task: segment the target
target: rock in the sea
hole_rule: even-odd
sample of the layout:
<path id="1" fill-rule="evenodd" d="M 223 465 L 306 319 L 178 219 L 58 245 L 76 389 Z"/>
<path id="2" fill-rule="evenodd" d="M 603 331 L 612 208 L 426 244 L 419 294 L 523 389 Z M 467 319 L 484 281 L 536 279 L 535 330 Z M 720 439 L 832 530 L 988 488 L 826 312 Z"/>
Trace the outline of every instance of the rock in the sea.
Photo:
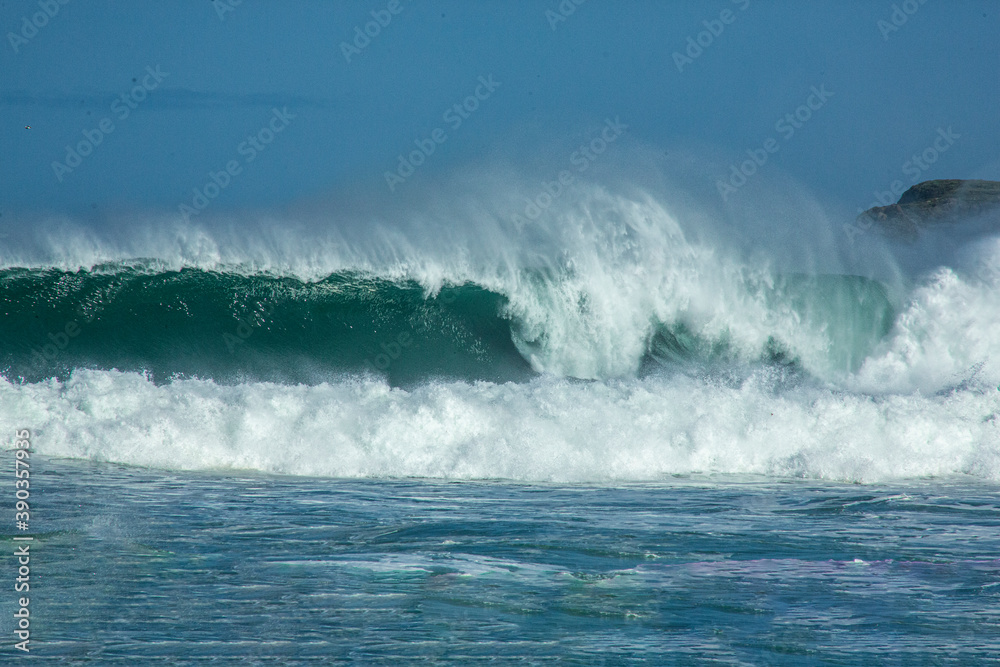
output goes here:
<path id="1" fill-rule="evenodd" d="M 892 205 L 872 208 L 858 216 L 866 227 L 873 223 L 888 235 L 915 238 L 922 229 L 935 224 L 956 222 L 985 215 L 995 216 L 1000 225 L 1000 181 L 950 179 L 926 181 L 913 186 L 902 194 L 898 202 Z"/>

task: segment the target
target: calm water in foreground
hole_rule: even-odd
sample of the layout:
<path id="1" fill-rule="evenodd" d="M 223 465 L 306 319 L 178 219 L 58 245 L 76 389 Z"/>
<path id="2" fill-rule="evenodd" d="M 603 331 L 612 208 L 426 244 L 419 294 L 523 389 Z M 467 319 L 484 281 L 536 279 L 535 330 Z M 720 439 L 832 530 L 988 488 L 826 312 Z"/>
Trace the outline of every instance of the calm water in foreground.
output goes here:
<path id="1" fill-rule="evenodd" d="M 405 480 L 383 481 L 168 472 L 36 457 L 32 463 L 31 662 L 114 665 L 179 664 L 389 664 L 482 663 L 800 665 L 994 665 L 1000 655 L 1000 504 L 995 485 L 964 478 L 866 486 L 742 477 L 672 478 L 657 484 L 606 486 Z M 4 662 L 13 660 L 13 584 L 0 599 Z M 17 566 L 9 555 L 4 575 L 13 583 Z M 5 530 L 6 550 L 13 552 L 12 530 Z M 3 474 L 13 479 L 9 456 Z"/>

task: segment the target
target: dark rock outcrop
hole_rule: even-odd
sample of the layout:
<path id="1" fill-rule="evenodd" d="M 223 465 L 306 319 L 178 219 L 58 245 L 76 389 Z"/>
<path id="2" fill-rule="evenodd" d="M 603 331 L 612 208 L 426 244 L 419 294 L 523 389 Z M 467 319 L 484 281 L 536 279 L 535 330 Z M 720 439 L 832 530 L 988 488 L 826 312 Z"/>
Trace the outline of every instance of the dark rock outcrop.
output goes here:
<path id="1" fill-rule="evenodd" d="M 859 215 L 859 222 L 867 228 L 873 224 L 887 234 L 909 238 L 915 238 L 921 230 L 931 225 L 956 222 L 985 215 L 995 216 L 1000 227 L 1000 182 L 996 181 L 951 179 L 926 181 L 913 186 L 902 194 L 896 204 L 872 208 Z"/>

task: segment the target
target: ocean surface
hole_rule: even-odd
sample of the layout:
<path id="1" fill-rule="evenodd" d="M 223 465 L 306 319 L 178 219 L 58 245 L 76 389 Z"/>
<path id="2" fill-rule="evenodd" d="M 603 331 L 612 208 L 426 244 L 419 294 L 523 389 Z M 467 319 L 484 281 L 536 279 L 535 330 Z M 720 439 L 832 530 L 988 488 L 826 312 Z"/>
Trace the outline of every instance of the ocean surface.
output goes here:
<path id="1" fill-rule="evenodd" d="M 56 664 L 410 664 L 971 665 L 996 664 L 1000 649 L 1000 510 L 995 485 L 965 477 L 891 484 L 862 485 L 753 476 L 676 476 L 654 483 L 599 485 L 478 481 L 339 479 L 242 473 L 173 472 L 47 458 L 34 462 L 38 506 L 33 551 L 34 660 Z M 0 630 L 10 638 L 12 613 L 4 613 Z"/>
<path id="2" fill-rule="evenodd" d="M 933 238 L 902 248 L 870 230 L 847 255 L 842 234 L 808 230 L 794 218 L 742 236 L 673 210 L 653 197 L 594 188 L 568 196 L 543 219 L 512 227 L 509 216 L 427 216 L 336 237 L 311 225 L 216 226 L 141 220 L 104 234 L 72 221 L 52 222 L 10 235 L 0 252 L 0 425 L 9 443 L 2 474 L 14 481 L 14 429 L 32 433 L 32 659 L 70 664 L 383 663 L 752 664 L 988 664 L 1000 655 L 1000 511 L 1000 245 L 993 236 Z M 0 596 L 0 635 L 13 643 L 15 595 Z"/>

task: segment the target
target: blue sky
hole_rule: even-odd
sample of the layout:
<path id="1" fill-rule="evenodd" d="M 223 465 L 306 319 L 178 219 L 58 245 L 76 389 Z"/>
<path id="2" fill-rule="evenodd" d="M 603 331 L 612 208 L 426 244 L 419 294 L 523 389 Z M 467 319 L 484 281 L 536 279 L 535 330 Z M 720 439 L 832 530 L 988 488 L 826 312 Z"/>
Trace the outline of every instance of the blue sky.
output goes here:
<path id="1" fill-rule="evenodd" d="M 632 152 L 660 156 L 685 185 L 704 196 L 717 196 L 717 181 L 772 137 L 780 149 L 769 156 L 768 177 L 791 179 L 827 205 L 853 211 L 895 180 L 911 182 L 902 169 L 912 155 L 933 147 L 940 127 L 958 136 L 918 178 L 1000 178 L 1000 3 L 991 0 L 825 1 L 718 0 L 711 2 L 573 0 L 560 1 L 400 1 L 389 14 L 390 1 L 246 0 L 220 16 L 219 0 L 114 3 L 104 0 L 0 0 L 0 215 L 42 212 L 78 216 L 123 209 L 175 210 L 234 160 L 239 168 L 217 197 L 216 210 L 255 208 L 284 209 L 344 191 L 391 199 L 384 172 L 397 169 L 397 157 L 441 127 L 448 136 L 401 187 L 418 191 L 437 175 L 476 167 L 501 158 L 512 164 L 562 163 L 575 147 L 596 137 L 607 118 L 628 124 L 627 141 L 613 148 L 624 163 Z M 499 84 L 454 131 L 443 118 L 444 111 L 475 93 L 480 78 L 492 76 Z M 833 93 L 787 140 L 775 123 L 807 102 L 814 86 Z M 102 140 L 74 169 L 57 174 L 52 162 L 66 162 L 66 148 L 86 139 L 85 131 Z M 348 62 L 342 46 L 374 18 L 392 17 Z M 285 124 L 250 162 L 245 141 L 271 124 L 277 107 Z M 50 4 L 59 10 L 34 32 L 24 24 Z M 144 83 L 151 89 L 136 92 L 126 118 L 116 99 Z M 700 35 L 703 46 L 689 62 L 676 61 Z M 105 118 L 115 126 L 108 134 L 99 129 Z"/>

